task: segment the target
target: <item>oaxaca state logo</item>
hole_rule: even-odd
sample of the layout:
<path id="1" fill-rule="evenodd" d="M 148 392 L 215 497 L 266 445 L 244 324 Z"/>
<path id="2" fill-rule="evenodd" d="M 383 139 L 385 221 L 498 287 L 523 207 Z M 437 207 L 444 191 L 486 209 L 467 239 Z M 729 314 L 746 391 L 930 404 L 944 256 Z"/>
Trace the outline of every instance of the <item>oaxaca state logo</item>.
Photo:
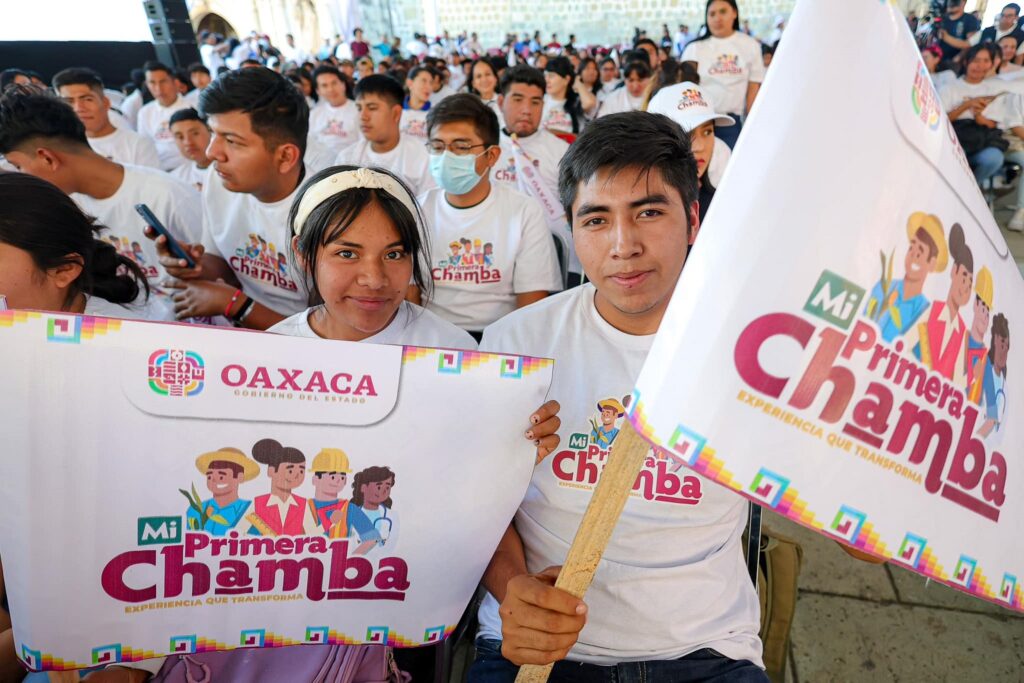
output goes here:
<path id="1" fill-rule="evenodd" d="M 188 397 L 197 395 L 203 391 L 205 375 L 204 361 L 201 356 L 195 352 L 177 349 L 158 349 L 151 354 L 148 364 L 148 379 L 150 388 L 157 394 L 174 397 Z"/>

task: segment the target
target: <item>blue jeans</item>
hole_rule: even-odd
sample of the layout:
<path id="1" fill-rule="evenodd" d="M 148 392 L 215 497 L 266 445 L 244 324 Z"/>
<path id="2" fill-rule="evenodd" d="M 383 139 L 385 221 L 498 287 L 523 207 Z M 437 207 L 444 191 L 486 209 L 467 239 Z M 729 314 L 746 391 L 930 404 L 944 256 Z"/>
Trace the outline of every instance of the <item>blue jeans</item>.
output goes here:
<path id="1" fill-rule="evenodd" d="M 987 147 L 968 157 L 969 164 L 973 171 L 978 184 L 980 185 L 993 176 L 1002 166 L 1004 162 L 1004 156 L 1002 151 L 993 147 Z"/>
<path id="2" fill-rule="evenodd" d="M 764 671 L 749 661 L 737 661 L 729 659 L 711 649 L 704 648 L 676 660 L 653 660 L 618 664 L 613 666 L 603 666 L 566 661 L 556 663 L 550 678 L 550 683 L 697 683 L 769 683 Z M 478 637 L 476 641 L 476 658 L 468 674 L 468 683 L 513 683 L 519 669 L 500 654 L 501 641 Z"/>
<path id="3" fill-rule="evenodd" d="M 741 131 L 742 127 L 739 114 L 732 113 L 730 114 L 735 120 L 735 124 L 730 126 L 715 126 L 715 136 L 727 144 L 730 149 L 733 149 Z"/>

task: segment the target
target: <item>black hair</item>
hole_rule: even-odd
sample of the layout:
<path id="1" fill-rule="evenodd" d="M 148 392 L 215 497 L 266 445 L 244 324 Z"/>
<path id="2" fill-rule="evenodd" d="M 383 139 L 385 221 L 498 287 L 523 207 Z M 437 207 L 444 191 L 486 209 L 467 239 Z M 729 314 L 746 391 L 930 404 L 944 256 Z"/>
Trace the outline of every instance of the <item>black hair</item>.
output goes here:
<path id="1" fill-rule="evenodd" d="M 601 90 L 602 84 L 600 76 L 600 70 L 596 60 L 590 57 L 587 57 L 582 59 L 577 67 L 576 72 L 577 78 L 582 79 L 582 75 L 587 66 L 593 64 L 597 73 L 597 77 L 594 84 L 591 88 L 592 92 L 596 95 Z"/>
<path id="2" fill-rule="evenodd" d="M 566 88 L 564 109 L 572 121 L 572 133 L 579 133 L 584 123 L 584 116 L 579 96 L 573 88 L 576 76 L 570 60 L 566 57 L 560 56 L 549 59 L 544 71 L 554 73 L 560 76 L 570 78 Z"/>
<path id="3" fill-rule="evenodd" d="M 10 86 L 15 83 L 16 77 L 21 76 L 30 78 L 29 74 L 24 70 L 16 68 L 10 68 L 0 71 L 0 93 L 4 92 L 8 86 Z"/>
<path id="4" fill-rule="evenodd" d="M 170 77 L 174 78 L 176 73 L 168 66 L 156 60 L 150 60 L 144 63 L 143 68 L 144 73 L 159 71 L 165 71 Z"/>
<path id="5" fill-rule="evenodd" d="M 145 275 L 133 260 L 119 254 L 112 244 L 97 238 L 104 226 L 96 224 L 93 218 L 85 214 L 69 196 L 49 182 L 28 174 L 0 171 L 0 206 L 5 207 L 0 214 L 0 242 L 28 252 L 39 269 L 43 271 L 78 261 L 82 266 L 82 271 L 72 287 L 71 298 L 80 293 L 101 298 L 115 304 L 133 303 L 144 290 L 148 298 L 149 288 Z"/>
<path id="6" fill-rule="evenodd" d="M 512 85 L 518 83 L 538 87 L 542 93 L 546 92 L 546 82 L 542 71 L 526 64 L 518 64 L 507 69 L 501 77 L 500 86 L 500 91 L 502 95 L 507 95 Z"/>
<path id="7" fill-rule="evenodd" d="M 318 76 L 326 74 L 336 76 L 341 82 L 345 89 L 346 98 L 353 99 L 353 85 L 350 79 L 336 67 L 328 65 L 322 65 L 313 70 L 311 77 L 313 84 L 313 89 L 317 90 L 316 84 Z"/>
<path id="8" fill-rule="evenodd" d="M 642 79 L 650 78 L 652 74 L 651 67 L 646 63 L 640 60 L 632 60 L 626 64 L 623 70 L 623 77 L 628 79 L 631 74 L 636 74 Z"/>
<path id="9" fill-rule="evenodd" d="M 966 73 L 967 66 L 972 62 L 979 53 L 983 51 L 987 52 L 991 60 L 995 62 L 997 56 L 1001 56 L 1001 52 L 995 44 L 990 42 L 982 42 L 969 48 L 966 52 L 962 61 L 963 69 L 963 73 Z"/>
<path id="10" fill-rule="evenodd" d="M 393 486 L 396 481 L 395 473 L 387 467 L 381 466 L 371 466 L 361 471 L 355 475 L 352 482 L 353 494 L 352 500 L 355 505 L 362 507 L 364 503 L 363 496 L 361 489 L 362 485 L 385 482 L 391 480 Z M 393 502 L 390 497 L 380 504 L 389 509 L 393 508 Z"/>
<path id="11" fill-rule="evenodd" d="M 480 57 L 473 61 L 470 66 L 469 77 L 467 80 L 467 88 L 469 92 L 480 97 L 480 93 L 472 86 L 473 76 L 473 72 L 478 64 L 483 64 L 490 68 L 496 79 L 495 90 L 497 92 L 499 84 L 497 81 L 498 75 L 498 71 L 490 59 L 486 57 Z"/>
<path id="12" fill-rule="evenodd" d="M 62 70 L 55 75 L 52 80 L 52 87 L 54 91 L 59 93 L 59 89 L 64 86 L 75 85 L 84 85 L 97 92 L 102 93 L 104 89 L 104 84 L 99 74 L 92 69 L 81 67 L 73 67 Z"/>
<path id="13" fill-rule="evenodd" d="M 221 75 L 202 91 L 199 101 L 199 111 L 202 117 L 235 111 L 240 111 L 249 115 L 253 131 L 262 138 L 267 149 L 272 150 L 280 144 L 291 143 L 299 148 L 302 157 L 305 153 L 308 133 L 309 110 L 304 97 L 285 77 L 267 68 L 261 67 L 235 70 Z"/>
<path id="14" fill-rule="evenodd" d="M 305 463 L 306 459 L 303 453 L 297 448 L 284 446 L 274 439 L 266 438 L 255 443 L 252 449 L 252 456 L 257 462 L 277 469 L 283 464 L 290 464 Z"/>
<path id="15" fill-rule="evenodd" d="M 0 98 L 0 154 L 5 154 L 18 148 L 28 141 L 37 138 L 43 138 L 47 141 L 74 147 L 88 146 L 84 126 L 69 105 L 35 86 L 18 85 L 8 88 Z"/>
<path id="16" fill-rule="evenodd" d="M 616 67 L 617 72 L 619 68 L 615 60 L 611 56 L 606 56 L 600 60 L 599 66 L 602 67 L 606 64 L 609 63 Z"/>
<path id="17" fill-rule="evenodd" d="M 184 121 L 198 121 L 208 126 L 206 119 L 201 116 L 197 110 L 191 107 L 187 107 L 173 113 L 169 120 L 169 126 L 172 126 L 176 123 Z"/>
<path id="18" fill-rule="evenodd" d="M 974 268 L 973 254 L 966 242 L 965 234 L 962 226 L 958 223 L 954 223 L 950 230 L 948 243 L 949 253 L 955 266 L 959 265 L 965 268 L 973 274 Z"/>
<path id="19" fill-rule="evenodd" d="M 426 65 L 416 65 L 408 72 L 407 79 L 409 80 L 413 80 L 421 73 L 426 72 L 430 74 L 432 78 L 439 75 L 433 67 Z"/>
<path id="20" fill-rule="evenodd" d="M 635 51 L 640 50 L 640 45 L 648 45 L 652 46 L 655 50 L 657 52 L 659 46 L 651 39 L 645 37 L 635 41 L 633 46 Z M 648 59 L 650 56 L 646 50 L 641 50 L 648 54 Z"/>
<path id="21" fill-rule="evenodd" d="M 264 66 L 262 62 L 258 59 L 254 58 L 248 58 L 239 63 L 240 68 L 260 67 Z"/>
<path id="22" fill-rule="evenodd" d="M 198 72 L 204 73 L 209 76 L 211 74 L 209 69 L 205 65 L 200 62 L 196 62 L 191 64 L 187 67 L 187 71 L 189 75 Z"/>
<path id="23" fill-rule="evenodd" d="M 1001 336 L 1009 341 L 1010 334 L 1008 321 L 1006 317 L 1003 313 L 998 313 L 993 317 L 991 330 L 992 340 L 988 355 L 989 363 L 995 365 L 995 358 L 996 336 Z"/>
<path id="24" fill-rule="evenodd" d="M 707 15 L 711 5 L 718 0 L 706 0 L 704 23 L 700 30 L 701 34 L 691 42 L 703 41 L 713 37 L 707 23 Z M 736 17 L 733 24 L 733 30 L 737 32 L 741 31 L 740 22 L 740 15 L 738 5 L 736 0 L 720 0 L 727 3 L 733 8 L 736 13 Z"/>
<path id="25" fill-rule="evenodd" d="M 405 96 L 405 92 L 400 82 L 391 76 L 380 74 L 375 74 L 362 78 L 355 86 L 355 98 L 357 99 L 365 95 L 376 95 L 390 102 L 392 106 L 401 106 Z"/>
<path id="26" fill-rule="evenodd" d="M 664 115 L 635 111 L 604 116 L 590 123 L 570 147 L 559 164 L 559 196 L 571 225 L 572 209 L 580 184 L 589 180 L 600 170 L 607 168 L 614 174 L 629 170 L 638 170 L 641 176 L 657 168 L 666 184 L 677 189 L 687 211 L 698 195 L 697 166 L 691 148 L 689 136 L 679 125 Z M 641 139 L 645 144 L 636 144 Z"/>
<path id="27" fill-rule="evenodd" d="M 477 96 L 469 93 L 458 93 L 445 98 L 432 107 L 427 114 L 427 124 L 428 136 L 432 133 L 435 127 L 442 124 L 462 121 L 471 123 L 482 140 L 484 144 L 490 147 L 498 145 L 500 141 L 500 126 L 497 116 L 494 111 Z"/>
<path id="28" fill-rule="evenodd" d="M 416 215 L 411 215 L 405 204 L 382 189 L 354 188 L 335 194 L 315 207 L 309 214 L 302 225 L 296 248 L 312 286 L 311 303 L 317 303 L 323 300 L 315 277 L 320 248 L 338 239 L 357 217 L 371 202 L 375 202 L 392 221 L 400 237 L 402 245 L 413 264 L 413 280 L 426 297 L 432 289 L 432 279 L 424 264 L 430 263 L 429 248 L 426 238 L 420 228 L 424 221 L 414 194 L 407 184 L 392 172 L 382 168 L 370 167 L 374 171 L 389 176 L 405 190 L 416 209 Z M 319 181 L 341 172 L 359 170 L 358 166 L 332 166 L 310 177 L 299 190 L 292 203 L 288 217 L 288 228 L 294 233 L 294 222 L 303 197 L 307 191 Z"/>
<path id="29" fill-rule="evenodd" d="M 1020 5 L 1016 3 L 1010 3 L 1006 5 L 1001 9 L 1004 11 L 1008 9 L 1012 9 L 1019 15 L 1021 11 Z"/>
<path id="30" fill-rule="evenodd" d="M 623 67 L 634 61 L 641 61 L 650 67 L 652 66 L 649 53 L 645 50 L 640 49 L 638 50 L 628 50 L 623 53 L 622 60 Z"/>

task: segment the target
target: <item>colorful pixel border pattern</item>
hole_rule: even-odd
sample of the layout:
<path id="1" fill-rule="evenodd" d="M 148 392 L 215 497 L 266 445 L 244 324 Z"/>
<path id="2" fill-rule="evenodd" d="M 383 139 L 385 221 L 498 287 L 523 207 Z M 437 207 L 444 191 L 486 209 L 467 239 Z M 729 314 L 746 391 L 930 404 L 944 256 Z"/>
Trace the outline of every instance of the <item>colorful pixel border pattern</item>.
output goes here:
<path id="1" fill-rule="evenodd" d="M 964 580 L 970 584 L 960 583 L 942 567 L 925 539 L 909 531 L 901 539 L 898 552 L 893 552 L 882 540 L 869 519 L 862 515 L 856 535 L 851 544 L 854 548 L 900 564 L 929 578 L 970 593 L 980 598 L 1020 612 L 1024 612 L 1024 583 L 1007 571 L 996 585 L 991 584 L 973 559 L 962 556 L 954 573 L 964 573 Z M 692 469 L 757 503 L 764 504 L 770 502 L 756 495 L 756 490 L 772 478 L 780 484 L 784 484 L 771 505 L 777 512 L 805 526 L 836 535 L 835 531 L 826 527 L 808 507 L 790 480 L 762 467 L 752 482 L 746 486 L 738 482 L 701 435 L 684 425 L 677 425 L 672 438 L 673 443 L 667 446 L 660 441 L 647 417 L 640 392 L 633 391 L 629 418 L 635 429 L 656 447 L 670 453 L 675 442 L 685 442 L 697 446 L 682 459 Z M 853 510 L 848 506 L 839 506 L 828 518 L 836 522 L 844 512 Z M 965 574 L 961 568 L 967 562 L 971 571 Z"/>
<path id="2" fill-rule="evenodd" d="M 325 626 L 307 626 L 302 637 L 293 639 L 264 629 L 245 629 L 240 632 L 238 644 L 233 645 L 192 634 L 173 636 L 169 638 L 167 652 L 136 649 L 120 643 L 109 644 L 92 648 L 91 663 L 59 658 L 51 654 L 40 652 L 23 645 L 19 654 L 22 663 L 32 671 L 68 671 L 87 668 L 103 663 L 126 663 L 179 654 L 188 654 L 260 647 L 273 648 L 304 644 L 354 645 L 383 641 L 355 638 Z M 435 644 L 448 638 L 454 632 L 455 626 L 441 625 L 425 629 L 422 640 L 402 636 L 386 626 L 372 627 L 367 632 L 376 630 L 384 635 L 383 642 L 392 647 L 412 647 L 428 644 Z M 245 646 L 246 639 L 254 643 Z"/>

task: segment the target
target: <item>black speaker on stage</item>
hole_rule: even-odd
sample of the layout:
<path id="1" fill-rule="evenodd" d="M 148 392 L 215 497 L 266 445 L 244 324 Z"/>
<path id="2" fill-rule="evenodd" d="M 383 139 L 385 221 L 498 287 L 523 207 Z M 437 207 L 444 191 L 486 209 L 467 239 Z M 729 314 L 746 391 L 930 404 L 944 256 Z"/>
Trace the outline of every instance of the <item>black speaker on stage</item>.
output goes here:
<path id="1" fill-rule="evenodd" d="M 186 67 L 192 63 L 201 61 L 194 30 L 191 23 L 185 0 L 144 0 L 143 2 L 153 39 L 153 43 L 157 59 L 169 66 Z"/>

